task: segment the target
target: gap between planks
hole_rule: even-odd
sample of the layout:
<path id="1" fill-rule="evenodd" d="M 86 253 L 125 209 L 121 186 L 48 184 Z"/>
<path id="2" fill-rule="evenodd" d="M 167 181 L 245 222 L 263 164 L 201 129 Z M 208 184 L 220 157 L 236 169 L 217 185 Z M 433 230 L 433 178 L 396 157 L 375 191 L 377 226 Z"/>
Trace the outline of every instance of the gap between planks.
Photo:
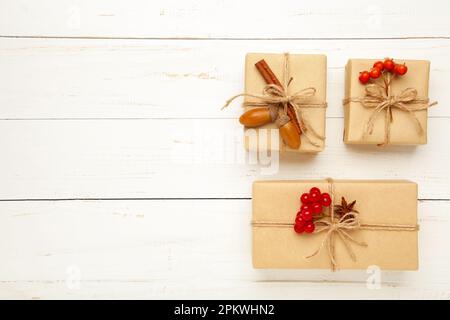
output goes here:
<path id="1" fill-rule="evenodd" d="M 232 201 L 239 200 L 253 200 L 249 197 L 197 197 L 186 198 L 178 197 L 168 197 L 164 198 L 160 197 L 152 198 L 137 198 L 133 197 L 129 198 L 124 198 L 28 198 L 6 199 L 0 199 L 0 202 L 48 202 L 57 201 L 61 202 L 66 201 L 68 202 L 73 201 L 182 201 L 193 200 L 191 201 L 203 200 L 207 201 L 214 200 L 228 200 Z M 448 199 L 434 199 L 418 198 L 417 200 L 420 202 L 450 202 L 450 198 Z"/>
<path id="2" fill-rule="evenodd" d="M 101 117 L 99 118 L 92 117 L 88 118 L 0 118 L 0 121 L 56 121 L 94 121 L 101 120 L 99 121 L 132 120 L 175 120 L 173 119 L 180 120 L 233 120 L 238 118 L 236 117 L 203 117 L 181 118 L 159 117 L 150 118 L 150 117 L 139 118 L 135 117 L 129 118 L 118 118 L 120 117 L 113 118 L 109 118 Z M 450 116 L 443 115 L 432 116 L 434 115 L 428 115 L 428 118 L 443 119 L 450 119 Z M 343 119 L 343 116 L 326 116 L 326 119 Z"/>
<path id="3" fill-rule="evenodd" d="M 318 280 L 310 279 L 278 280 L 265 280 L 252 279 L 248 280 L 240 280 L 244 283 L 267 284 L 271 284 L 275 283 L 282 284 L 287 283 L 320 284 L 343 285 L 364 285 L 368 282 L 359 280 L 352 281 L 348 280 L 334 280 L 324 279 Z M 86 279 L 79 282 L 82 283 L 90 283 L 97 284 L 108 283 L 112 284 L 117 283 L 123 283 L 127 284 L 136 283 L 153 283 L 164 282 L 164 280 L 156 279 Z M 66 284 L 68 279 L 45 280 L 28 280 L 0 280 L 0 285 L 13 284 L 49 284 L 51 285 Z M 401 287 L 394 281 L 386 281 L 381 284 L 386 287 Z"/>
<path id="4" fill-rule="evenodd" d="M 373 40 L 450 40 L 450 37 L 446 36 L 421 36 L 399 37 L 317 37 L 313 38 L 309 37 L 279 37 L 275 38 L 253 37 L 246 37 L 242 38 L 238 37 L 118 37 L 96 36 L 52 36 L 36 35 L 38 36 L 26 35 L 17 36 L 9 35 L 0 35 L 0 38 L 11 39 L 42 39 L 75 40 L 158 40 L 165 41 L 163 40 L 171 41 L 175 40 L 180 41 L 252 41 L 310 41 L 333 40 L 354 40 L 358 41 Z"/>

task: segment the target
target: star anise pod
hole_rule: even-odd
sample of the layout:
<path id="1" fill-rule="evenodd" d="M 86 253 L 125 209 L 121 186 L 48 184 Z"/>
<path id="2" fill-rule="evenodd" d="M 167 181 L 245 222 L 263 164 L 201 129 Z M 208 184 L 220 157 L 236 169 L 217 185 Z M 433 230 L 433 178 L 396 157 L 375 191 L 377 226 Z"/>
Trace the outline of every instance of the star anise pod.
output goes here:
<path id="1" fill-rule="evenodd" d="M 350 203 L 349 204 L 343 196 L 341 199 L 341 203 L 340 205 L 336 205 L 334 206 L 334 210 L 335 214 L 339 215 L 339 217 L 342 217 L 348 213 L 355 212 L 353 213 L 357 213 L 359 212 L 354 209 L 355 203 L 356 205 L 356 200 Z M 352 217 L 349 214 L 348 218 Z"/>

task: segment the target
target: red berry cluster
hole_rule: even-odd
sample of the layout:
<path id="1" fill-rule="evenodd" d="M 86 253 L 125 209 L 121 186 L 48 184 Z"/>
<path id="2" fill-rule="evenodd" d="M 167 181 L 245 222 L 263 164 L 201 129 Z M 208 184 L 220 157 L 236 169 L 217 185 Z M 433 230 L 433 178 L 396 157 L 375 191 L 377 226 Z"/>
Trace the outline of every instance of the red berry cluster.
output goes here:
<path id="1" fill-rule="evenodd" d="M 309 193 L 303 193 L 300 198 L 302 204 L 300 210 L 297 214 L 295 221 L 294 228 L 295 232 L 300 233 L 306 232 L 307 233 L 311 233 L 315 231 L 314 216 L 322 215 L 323 207 L 329 207 L 331 204 L 331 196 L 327 193 L 321 193 L 320 189 L 316 187 L 311 188 Z"/>
<path id="2" fill-rule="evenodd" d="M 378 61 L 374 63 L 373 68 L 369 71 L 361 71 L 359 77 L 359 81 L 363 84 L 367 84 L 370 79 L 376 79 L 381 76 L 383 72 L 389 72 L 396 75 L 402 76 L 407 73 L 408 67 L 404 64 L 396 64 L 393 59 L 387 58 L 386 57 L 384 61 Z"/>

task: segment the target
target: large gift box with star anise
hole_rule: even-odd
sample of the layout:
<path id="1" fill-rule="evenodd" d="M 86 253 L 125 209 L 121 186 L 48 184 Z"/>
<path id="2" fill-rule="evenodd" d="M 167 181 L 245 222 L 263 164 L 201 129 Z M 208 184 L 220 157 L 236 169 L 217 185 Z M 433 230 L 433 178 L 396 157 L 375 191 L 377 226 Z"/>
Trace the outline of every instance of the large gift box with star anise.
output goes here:
<path id="1" fill-rule="evenodd" d="M 258 268 L 299 268 L 364 269 L 370 266 L 377 266 L 383 270 L 418 270 L 417 184 L 406 180 L 329 180 L 290 181 L 256 181 L 253 185 L 253 216 L 252 220 L 253 238 L 253 267 Z"/>
<path id="2" fill-rule="evenodd" d="M 427 143 L 427 126 L 428 108 L 435 104 L 428 99 L 430 62 L 423 60 L 400 60 L 387 58 L 379 62 L 375 59 L 350 59 L 345 67 L 344 131 L 344 142 L 348 144 L 374 144 L 415 145 Z"/>

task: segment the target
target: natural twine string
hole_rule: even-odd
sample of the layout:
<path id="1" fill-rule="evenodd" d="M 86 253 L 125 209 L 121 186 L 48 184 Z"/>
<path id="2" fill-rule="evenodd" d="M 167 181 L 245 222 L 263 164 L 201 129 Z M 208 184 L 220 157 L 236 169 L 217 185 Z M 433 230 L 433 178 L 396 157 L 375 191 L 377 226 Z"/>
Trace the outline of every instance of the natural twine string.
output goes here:
<path id="1" fill-rule="evenodd" d="M 310 258 L 319 254 L 322 249 L 326 246 L 331 264 L 331 270 L 335 272 L 338 267 L 335 252 L 335 238 L 336 234 L 342 240 L 347 252 L 353 261 L 357 261 L 356 256 L 352 248 L 352 244 L 363 246 L 369 246 L 364 242 L 355 240 L 348 232 L 355 230 L 370 230 L 374 231 L 378 230 L 387 231 L 419 231 L 419 225 L 399 224 L 361 224 L 358 213 L 353 211 L 345 214 L 340 219 L 336 219 L 334 212 L 335 185 L 333 179 L 327 178 L 329 192 L 332 204 L 329 208 L 329 215 L 314 222 L 319 227 L 315 229 L 314 233 L 326 232 L 326 233 L 318 248 L 311 254 L 305 258 Z M 272 222 L 253 221 L 252 225 L 256 227 L 293 227 L 294 223 Z"/>
<path id="2" fill-rule="evenodd" d="M 317 132 L 304 117 L 302 109 L 309 108 L 327 108 L 327 102 L 315 102 L 310 99 L 315 96 L 316 90 L 314 87 L 309 87 L 296 92 L 290 96 L 288 93 L 288 87 L 293 78 L 290 78 L 289 67 L 289 53 L 285 53 L 284 58 L 283 87 L 273 84 L 269 84 L 264 87 L 262 94 L 242 93 L 229 98 L 222 108 L 223 109 L 229 106 L 233 100 L 241 96 L 254 98 L 260 101 L 256 102 L 245 102 L 244 105 L 248 107 L 256 107 L 269 106 L 270 108 L 275 107 L 279 110 L 275 122 L 278 128 L 291 120 L 286 112 L 289 104 L 293 107 L 296 116 L 301 130 L 307 140 L 314 146 L 319 147 L 320 145 L 313 141 L 313 136 L 317 139 L 324 141 L 325 137 Z"/>
<path id="3" fill-rule="evenodd" d="M 379 145 L 384 145 L 390 142 L 391 123 L 393 122 L 393 118 L 392 109 L 396 108 L 406 112 L 411 116 L 415 123 L 419 134 L 422 135 L 424 132 L 422 125 L 415 114 L 416 111 L 425 110 L 437 104 L 437 101 L 430 103 L 428 98 L 417 98 L 418 93 L 416 89 L 412 88 L 406 88 L 398 95 L 392 95 L 391 84 L 393 78 L 390 73 L 383 74 L 383 84 L 375 83 L 366 85 L 365 89 L 365 93 L 364 97 L 347 98 L 342 101 L 345 106 L 351 102 L 359 102 L 363 107 L 374 109 L 366 125 L 363 138 L 366 139 L 368 135 L 373 134 L 374 122 L 384 109 L 385 111 L 385 119 L 384 142 Z"/>

